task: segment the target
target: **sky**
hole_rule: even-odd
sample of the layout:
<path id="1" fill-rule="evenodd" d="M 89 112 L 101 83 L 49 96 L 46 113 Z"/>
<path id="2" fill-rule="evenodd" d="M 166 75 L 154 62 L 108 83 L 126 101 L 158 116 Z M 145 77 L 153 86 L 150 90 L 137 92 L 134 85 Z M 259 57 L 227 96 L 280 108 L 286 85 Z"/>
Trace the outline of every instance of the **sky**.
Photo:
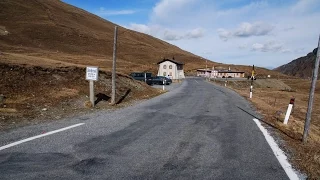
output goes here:
<path id="1" fill-rule="evenodd" d="M 320 0 L 62 0 L 65 2 L 83 9 L 126 28 L 151 35 L 181 48 L 185 50 L 209 60 L 222 63 L 242 65 L 253 65 L 270 68 L 274 68 L 287 63 L 310 52 L 317 47 L 320 33 Z"/>

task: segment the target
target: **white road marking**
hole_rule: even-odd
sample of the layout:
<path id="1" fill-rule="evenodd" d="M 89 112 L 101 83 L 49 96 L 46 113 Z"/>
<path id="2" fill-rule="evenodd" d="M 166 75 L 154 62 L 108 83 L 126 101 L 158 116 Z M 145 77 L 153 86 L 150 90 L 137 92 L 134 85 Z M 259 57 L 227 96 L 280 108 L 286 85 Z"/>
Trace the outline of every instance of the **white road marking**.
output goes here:
<path id="1" fill-rule="evenodd" d="M 195 81 L 199 84 L 199 83 L 196 79 Z"/>
<path id="2" fill-rule="evenodd" d="M 285 171 L 290 180 L 299 180 L 299 178 L 298 176 L 292 167 L 293 166 L 289 163 L 285 154 L 279 147 L 275 141 L 265 128 L 263 127 L 258 119 L 253 119 L 265 137 L 268 143 L 276 157 Z"/>
<path id="3" fill-rule="evenodd" d="M 0 151 L 17 145 L 30 141 L 46 136 L 50 135 L 63 131 L 73 128 L 86 124 L 84 123 L 81 123 L 77 124 L 70 126 L 60 129 L 49 132 L 39 135 L 35 136 L 25 139 L 12 143 L 8 144 L 4 146 L 0 147 Z"/>

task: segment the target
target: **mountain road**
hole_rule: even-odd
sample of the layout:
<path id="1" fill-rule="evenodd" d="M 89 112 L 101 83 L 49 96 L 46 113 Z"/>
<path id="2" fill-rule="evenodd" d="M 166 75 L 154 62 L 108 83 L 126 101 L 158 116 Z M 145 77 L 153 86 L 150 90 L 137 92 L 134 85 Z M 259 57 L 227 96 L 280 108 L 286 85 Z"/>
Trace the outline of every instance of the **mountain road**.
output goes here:
<path id="1" fill-rule="evenodd" d="M 186 78 L 179 87 L 152 99 L 141 102 L 125 108 L 109 111 L 102 111 L 60 121 L 24 127 L 0 133 L 0 179 L 89 179 L 289 179 L 260 130 L 252 119 L 259 116 L 245 99 L 231 90 L 207 82 L 201 78 Z"/>

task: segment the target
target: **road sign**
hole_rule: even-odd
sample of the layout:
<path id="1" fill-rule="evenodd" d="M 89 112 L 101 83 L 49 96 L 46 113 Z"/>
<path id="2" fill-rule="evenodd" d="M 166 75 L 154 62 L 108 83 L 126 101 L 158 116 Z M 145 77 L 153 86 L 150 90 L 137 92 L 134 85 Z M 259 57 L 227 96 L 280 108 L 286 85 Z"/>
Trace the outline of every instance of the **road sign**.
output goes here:
<path id="1" fill-rule="evenodd" d="M 99 70 L 98 67 L 87 67 L 86 70 L 86 80 L 88 80 L 97 81 L 98 79 Z"/>

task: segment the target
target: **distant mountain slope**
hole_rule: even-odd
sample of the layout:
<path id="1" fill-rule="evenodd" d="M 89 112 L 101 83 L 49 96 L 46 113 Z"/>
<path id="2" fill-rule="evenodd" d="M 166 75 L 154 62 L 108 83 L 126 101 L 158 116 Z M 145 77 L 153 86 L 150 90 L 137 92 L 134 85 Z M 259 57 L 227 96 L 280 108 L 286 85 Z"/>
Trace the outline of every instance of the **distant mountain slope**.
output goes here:
<path id="1" fill-rule="evenodd" d="M 311 52 L 306 55 L 308 56 L 301 57 L 292 61 L 289 63 L 281 66 L 275 69 L 275 70 L 287 75 L 294 76 L 302 78 L 309 78 L 312 76 L 312 72 L 314 68 L 315 61 L 317 52 L 317 48 Z"/>

